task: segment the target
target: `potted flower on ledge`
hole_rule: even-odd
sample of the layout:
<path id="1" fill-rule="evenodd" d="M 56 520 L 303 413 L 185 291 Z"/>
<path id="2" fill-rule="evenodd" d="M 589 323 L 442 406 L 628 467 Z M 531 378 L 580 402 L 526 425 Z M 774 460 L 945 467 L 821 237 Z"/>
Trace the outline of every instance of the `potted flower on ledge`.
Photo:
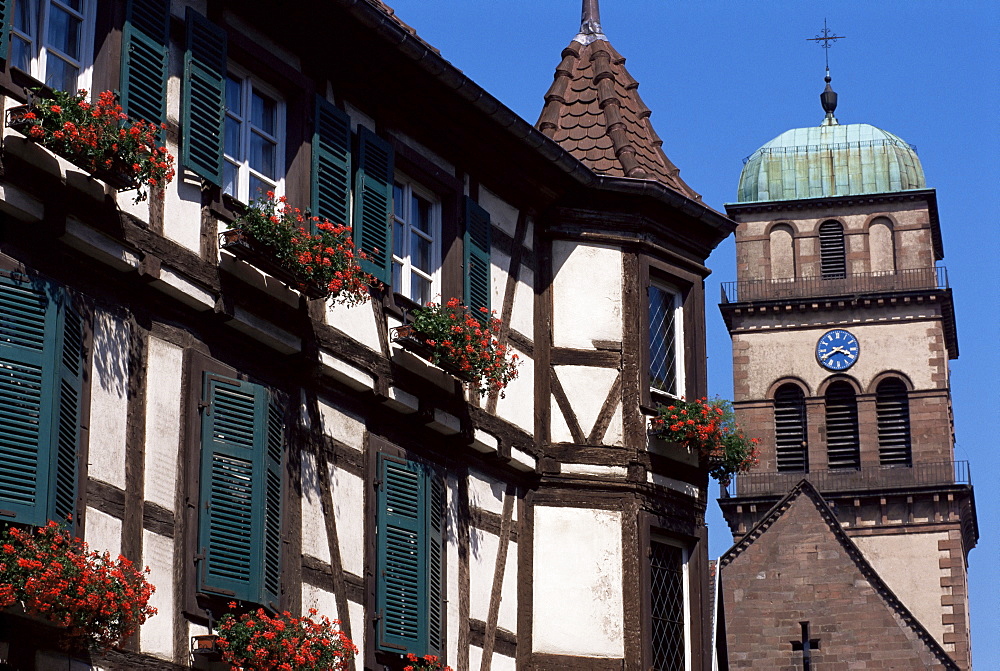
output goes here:
<path id="1" fill-rule="evenodd" d="M 436 365 L 476 386 L 480 395 L 495 391 L 503 397 L 505 387 L 517 377 L 518 355 L 510 355 L 508 347 L 498 341 L 501 323 L 484 308 L 479 309 L 485 318 L 481 320 L 475 316 L 455 297 L 443 304 L 429 303 L 424 307 L 411 310 L 408 323 L 395 329 L 395 340 L 403 347 L 425 358 Z"/>
<path id="2" fill-rule="evenodd" d="M 659 439 L 679 444 L 697 454 L 701 463 L 709 468 L 709 474 L 725 487 L 734 475 L 747 472 L 758 463 L 758 439 L 747 437 L 742 429 L 736 422 L 731 403 L 726 400 L 701 398 L 693 401 L 679 400 L 667 406 L 659 405 L 657 415 L 651 420 L 652 430 Z"/>
<path id="3" fill-rule="evenodd" d="M 362 303 L 368 299 L 368 286 L 377 283 L 373 277 L 362 271 L 358 260 L 361 255 L 355 251 L 351 227 L 332 223 L 291 206 L 285 196 L 277 197 L 270 191 L 255 200 L 220 235 L 220 246 L 239 258 L 252 264 L 312 298 L 335 297 L 339 302 L 351 305 Z"/>
<path id="4" fill-rule="evenodd" d="M 339 622 L 322 617 L 316 621 L 317 609 L 309 609 L 308 616 L 296 617 L 287 612 L 271 615 L 261 608 L 238 616 L 226 614 L 218 621 L 217 634 L 214 638 L 214 647 L 221 651 L 222 659 L 233 668 L 245 671 L 348 671 L 357 652 L 356 646 L 339 627 Z M 238 605 L 233 602 L 229 607 L 234 608 Z"/>
<path id="5" fill-rule="evenodd" d="M 122 191 L 137 190 L 136 203 L 146 199 L 148 187 L 163 186 L 171 181 L 175 173 L 173 166 L 174 158 L 161 143 L 160 135 L 166 124 L 158 125 L 142 120 L 130 120 L 111 91 L 102 92 L 93 104 L 88 100 L 87 91 L 82 89 L 75 93 L 55 91 L 49 96 L 33 95 L 28 105 L 11 108 L 7 113 L 7 125 L 42 146 Z"/>
<path id="6" fill-rule="evenodd" d="M 131 637 L 156 609 L 147 603 L 155 589 L 146 579 L 149 569 L 139 570 L 125 556 L 112 560 L 109 554 L 89 550 L 83 541 L 74 537 L 60 524 L 50 521 L 47 525 L 33 531 L 12 527 L 0 535 L 0 609 L 11 609 L 64 629 L 64 646 L 71 649 L 108 649 Z"/>

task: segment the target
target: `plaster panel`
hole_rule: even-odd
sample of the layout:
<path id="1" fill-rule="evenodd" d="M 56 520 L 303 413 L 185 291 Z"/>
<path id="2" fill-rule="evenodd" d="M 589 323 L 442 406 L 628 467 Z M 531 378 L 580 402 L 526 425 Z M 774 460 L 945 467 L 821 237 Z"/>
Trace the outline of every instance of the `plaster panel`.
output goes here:
<path id="1" fill-rule="evenodd" d="M 859 340 L 860 350 L 857 363 L 845 372 L 859 382 L 862 389 L 866 389 L 877 375 L 887 370 L 897 370 L 908 376 L 916 389 L 938 388 L 945 384 L 934 379 L 934 374 L 946 370 L 943 339 L 929 338 L 928 331 L 940 332 L 939 324 L 926 321 L 914 322 L 890 322 L 867 324 L 842 324 L 836 327 L 848 329 Z M 780 378 L 790 376 L 803 379 L 814 394 L 823 381 L 833 374 L 820 366 L 815 358 L 815 344 L 828 327 L 798 330 L 773 330 L 754 332 L 744 331 L 733 335 L 734 364 L 744 364 L 748 388 L 747 398 L 766 398 L 769 387 Z M 931 358 L 941 358 L 940 366 L 927 365 Z"/>
<path id="2" fill-rule="evenodd" d="M 334 593 L 308 583 L 302 582 L 302 611 L 307 614 L 310 608 L 315 608 L 317 611 L 317 615 L 313 620 L 318 620 L 320 616 L 325 616 L 331 620 L 335 620 L 339 617 L 336 604 L 336 597 Z"/>
<path id="3" fill-rule="evenodd" d="M 534 294 L 533 287 L 534 281 L 533 272 L 522 264 L 519 274 L 519 280 L 516 285 L 514 299 L 512 307 L 510 323 L 511 328 L 529 338 L 533 338 L 534 328 Z"/>
<path id="4" fill-rule="evenodd" d="M 615 658 L 624 656 L 622 574 L 622 542 L 621 513 L 617 511 L 538 506 L 534 510 L 533 585 L 533 651 L 545 653 Z"/>
<path id="5" fill-rule="evenodd" d="M 490 275 L 491 295 L 491 310 L 497 317 L 501 316 L 506 291 L 507 281 L 511 265 L 511 257 L 494 247 L 491 251 L 491 271 Z"/>
<path id="6" fill-rule="evenodd" d="M 550 416 L 550 438 L 552 443 L 569 443 L 574 441 L 566 419 L 561 408 L 558 404 L 554 395 L 550 395 L 550 405 L 551 409 Z"/>
<path id="7" fill-rule="evenodd" d="M 301 501 L 302 515 L 302 553 L 316 558 L 329 564 L 330 560 L 329 547 L 322 505 L 322 501 L 315 456 L 307 452 L 303 452 L 301 469 L 302 477 L 302 497 Z"/>
<path id="8" fill-rule="evenodd" d="M 496 568 L 496 562 L 499 545 L 499 536 L 473 527 L 470 531 L 470 617 L 486 622 L 489 608 Z M 512 632 L 516 631 L 517 621 L 517 543 L 509 542 L 507 550 L 507 555 L 504 565 L 504 575 L 500 593 L 501 597 L 498 619 L 498 626 Z"/>
<path id="9" fill-rule="evenodd" d="M 371 300 L 362 304 L 350 306 L 344 304 L 328 303 L 325 312 L 326 322 L 372 350 L 381 353 L 381 345 L 379 340 L 378 329 Z"/>
<path id="10" fill-rule="evenodd" d="M 518 356 L 519 363 L 518 370 L 518 377 L 507 386 L 504 396 L 498 400 L 496 415 L 514 424 L 529 433 L 533 433 L 534 411 L 534 376 L 533 361 L 515 348 L 511 347 L 509 352 Z"/>
<path id="11" fill-rule="evenodd" d="M 611 388 L 619 374 L 618 369 L 586 366 L 556 366 L 555 371 L 568 398 L 581 428 L 585 435 L 590 434 Z"/>
<path id="12" fill-rule="evenodd" d="M 447 510 L 447 531 L 446 560 L 447 564 L 446 581 L 446 606 L 447 632 L 458 632 L 460 628 L 459 595 L 459 548 L 457 539 L 458 479 L 453 475 L 449 475 L 446 480 Z M 448 635 L 446 642 L 448 659 L 455 660 L 458 655 L 458 635 Z"/>
<path id="13" fill-rule="evenodd" d="M 349 600 L 348 607 L 352 627 L 351 634 L 351 640 L 359 650 L 359 654 L 354 659 L 356 671 L 364 671 L 364 661 L 365 639 L 367 627 L 364 626 L 365 622 L 365 611 L 363 605 Z"/>
<path id="14" fill-rule="evenodd" d="M 334 511 L 340 548 L 342 565 L 344 570 L 357 576 L 364 576 L 364 540 L 365 536 L 364 519 L 364 497 L 365 491 L 363 479 L 331 464 L 329 466 L 332 479 Z"/>
<path id="15" fill-rule="evenodd" d="M 89 436 L 89 475 L 121 489 L 125 489 L 125 461 L 128 396 L 129 355 L 131 335 L 129 324 L 103 311 L 98 311 L 94 318 L 93 369 L 91 380 L 90 427 Z"/>
<path id="16" fill-rule="evenodd" d="M 101 552 L 108 552 L 113 559 L 121 555 L 121 537 L 122 521 L 95 509 L 88 507 L 86 511 L 86 528 L 85 539 L 90 549 Z"/>
<path id="17" fill-rule="evenodd" d="M 141 652 L 172 661 L 174 656 L 174 594 L 173 563 L 174 559 L 173 539 L 143 530 L 143 564 L 149 566 L 151 570 L 146 579 L 157 588 L 150 598 L 149 604 L 157 609 L 157 614 L 147 620 L 139 630 Z"/>
<path id="18" fill-rule="evenodd" d="M 939 551 L 938 542 L 948 540 L 948 532 L 933 532 L 933 533 L 857 536 L 851 538 L 889 587 L 939 643 L 944 645 L 945 628 L 942 622 L 942 579 L 950 577 L 950 569 L 941 570 L 938 559 L 948 559 L 948 551 Z"/>
<path id="19" fill-rule="evenodd" d="M 603 440 L 604 445 L 624 446 L 623 410 L 621 404 L 619 404 L 613 414 L 609 425 Z"/>
<path id="20" fill-rule="evenodd" d="M 478 204 L 490 212 L 491 218 L 491 223 L 499 228 L 512 237 L 515 235 L 518 212 L 516 208 L 508 203 L 480 184 Z"/>
<path id="21" fill-rule="evenodd" d="M 359 451 L 363 451 L 365 426 L 363 422 L 355 416 L 345 412 L 320 398 L 319 405 L 324 433 L 346 445 Z"/>
<path id="22" fill-rule="evenodd" d="M 470 505 L 500 515 L 503 511 L 503 501 L 506 489 L 506 483 L 500 480 L 475 470 L 471 470 L 469 474 L 469 491 Z M 517 505 L 514 505 L 512 519 L 517 521 Z"/>
<path id="23" fill-rule="evenodd" d="M 164 200 L 163 235 L 199 255 L 201 250 L 201 189 L 200 180 L 184 180 L 183 170 L 168 189 Z M 175 146 L 171 151 L 179 155 Z"/>
<path id="24" fill-rule="evenodd" d="M 176 477 L 179 454 L 180 429 L 182 401 L 182 383 L 183 349 L 154 337 L 150 337 L 148 345 L 144 486 L 146 500 L 160 505 L 169 510 L 173 510 L 175 506 Z"/>
<path id="25" fill-rule="evenodd" d="M 622 341 L 622 254 L 617 248 L 557 241 L 553 245 L 553 344 L 558 347 L 594 349 L 593 340 Z"/>
<path id="26" fill-rule="evenodd" d="M 411 148 L 430 162 L 442 169 L 442 171 L 453 176 L 456 172 L 455 166 L 422 144 L 411 137 L 399 131 L 392 131 L 392 134 L 405 144 Z"/>

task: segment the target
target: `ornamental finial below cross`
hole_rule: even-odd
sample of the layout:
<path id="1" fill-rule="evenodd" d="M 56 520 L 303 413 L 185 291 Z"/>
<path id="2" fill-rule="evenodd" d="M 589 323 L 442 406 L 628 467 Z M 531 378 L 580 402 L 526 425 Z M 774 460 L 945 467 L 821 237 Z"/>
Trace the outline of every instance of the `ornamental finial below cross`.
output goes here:
<path id="1" fill-rule="evenodd" d="M 807 38 L 807 41 L 815 41 L 824 43 L 820 46 L 824 47 L 826 69 L 829 70 L 829 49 L 831 45 L 830 43 L 840 39 L 843 39 L 847 36 L 838 36 L 831 33 L 827 26 L 827 20 L 824 18 L 824 27 L 821 33 L 817 34 L 817 36 L 813 38 Z"/>

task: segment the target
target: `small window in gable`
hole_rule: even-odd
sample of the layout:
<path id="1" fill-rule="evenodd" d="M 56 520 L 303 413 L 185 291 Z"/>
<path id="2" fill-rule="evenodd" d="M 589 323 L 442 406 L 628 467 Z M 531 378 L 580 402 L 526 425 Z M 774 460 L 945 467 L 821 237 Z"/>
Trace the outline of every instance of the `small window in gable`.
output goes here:
<path id="1" fill-rule="evenodd" d="M 29 74 L 51 88 L 69 92 L 90 88 L 90 71 L 92 63 L 95 0 L 14 0 L 10 38 L 11 42 L 11 65 Z"/>
<path id="2" fill-rule="evenodd" d="M 226 116 L 224 127 L 223 191 L 244 203 L 259 198 L 268 192 L 282 194 L 284 174 L 283 141 L 284 133 L 284 105 L 277 94 L 250 76 L 230 72 L 225 83 Z"/>

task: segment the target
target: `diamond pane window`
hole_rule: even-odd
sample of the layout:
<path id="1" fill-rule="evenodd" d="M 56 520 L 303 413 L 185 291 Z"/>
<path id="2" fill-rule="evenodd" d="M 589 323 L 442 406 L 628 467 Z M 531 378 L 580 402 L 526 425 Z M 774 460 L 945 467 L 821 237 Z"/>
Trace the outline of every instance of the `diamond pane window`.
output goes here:
<path id="1" fill-rule="evenodd" d="M 657 671 L 686 671 L 685 588 L 684 573 L 684 552 L 682 548 L 667 544 L 653 541 L 650 548 L 650 581 L 652 670 Z"/>
<path id="2" fill-rule="evenodd" d="M 652 389 L 676 396 L 683 396 L 683 386 L 682 373 L 683 369 L 680 295 L 673 291 L 651 284 L 648 290 L 649 308 L 650 383 Z"/>

